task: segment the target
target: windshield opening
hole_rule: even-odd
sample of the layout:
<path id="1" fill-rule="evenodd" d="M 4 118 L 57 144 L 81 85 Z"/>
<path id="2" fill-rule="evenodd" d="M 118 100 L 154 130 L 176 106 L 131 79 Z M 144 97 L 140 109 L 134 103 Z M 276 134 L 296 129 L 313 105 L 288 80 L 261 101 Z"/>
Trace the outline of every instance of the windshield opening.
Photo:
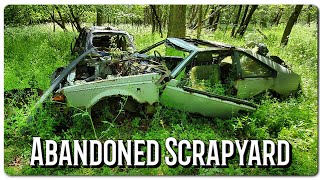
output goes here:
<path id="1" fill-rule="evenodd" d="M 117 50 L 123 51 L 127 51 L 130 46 L 130 44 L 127 36 L 123 34 L 117 34 L 95 33 L 92 40 L 92 45 L 101 51 L 109 51 L 119 49 Z"/>

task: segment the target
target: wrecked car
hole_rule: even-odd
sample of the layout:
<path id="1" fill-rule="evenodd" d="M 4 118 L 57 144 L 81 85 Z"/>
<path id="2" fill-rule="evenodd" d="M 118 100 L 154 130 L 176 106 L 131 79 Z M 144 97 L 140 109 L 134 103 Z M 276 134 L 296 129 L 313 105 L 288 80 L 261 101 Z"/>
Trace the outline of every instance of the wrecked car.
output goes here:
<path id="1" fill-rule="evenodd" d="M 82 28 L 77 38 L 75 38 L 75 42 L 73 47 L 71 43 L 71 54 L 74 55 L 82 54 L 91 49 L 95 48 L 97 53 L 100 53 L 101 56 L 109 56 L 111 52 L 121 54 L 127 53 L 125 54 L 131 54 L 136 51 L 134 43 L 134 39 L 132 35 L 125 31 L 109 26 L 93 26 L 91 27 L 86 27 Z M 58 77 L 64 68 L 65 67 L 58 67 L 51 77 L 51 85 L 54 80 Z M 95 67 L 94 61 L 90 66 Z"/>
<path id="2" fill-rule="evenodd" d="M 128 32 L 120 30 L 114 27 L 108 26 L 94 26 L 90 27 L 84 27 L 80 32 L 78 37 L 76 38 L 74 46 L 71 48 L 71 52 L 73 55 L 77 54 L 81 54 L 90 49 L 94 47 L 98 49 L 101 52 L 105 52 L 112 51 L 112 49 L 118 49 L 122 51 L 134 52 L 135 50 L 133 36 L 128 33 Z"/>
<path id="3" fill-rule="evenodd" d="M 70 106 L 84 108 L 89 110 L 101 101 L 105 104 L 111 103 L 110 97 L 130 97 L 131 102 L 149 107 L 159 104 L 191 113 L 200 114 L 205 116 L 225 118 L 237 116 L 243 113 L 253 111 L 258 107 L 248 99 L 266 91 L 270 91 L 282 97 L 286 97 L 298 90 L 300 82 L 300 76 L 284 66 L 282 60 L 275 56 L 271 57 L 257 50 L 246 49 L 222 43 L 196 39 L 178 38 L 167 38 L 140 51 L 131 54 L 126 51 L 106 52 L 102 49 L 94 48 L 87 51 L 71 63 L 68 67 L 64 68 L 54 81 L 49 89 L 40 99 L 39 104 L 53 91 L 52 101 L 64 102 Z M 129 103 L 124 105 L 124 110 L 131 110 L 136 106 Z"/>

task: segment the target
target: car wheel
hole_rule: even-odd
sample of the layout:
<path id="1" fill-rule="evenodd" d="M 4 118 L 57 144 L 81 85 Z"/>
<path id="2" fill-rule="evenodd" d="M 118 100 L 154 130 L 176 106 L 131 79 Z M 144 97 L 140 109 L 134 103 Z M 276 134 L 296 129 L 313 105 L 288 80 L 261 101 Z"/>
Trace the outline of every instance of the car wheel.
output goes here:
<path id="1" fill-rule="evenodd" d="M 120 124 L 132 118 L 137 116 L 141 111 L 141 104 L 140 104 L 131 97 L 125 96 L 112 96 L 114 97 L 110 97 L 102 99 L 93 106 L 92 105 L 91 112 L 91 116 L 95 124 L 99 125 L 100 123 L 100 126 L 102 121 L 108 121 L 109 123 L 113 123 Z"/>

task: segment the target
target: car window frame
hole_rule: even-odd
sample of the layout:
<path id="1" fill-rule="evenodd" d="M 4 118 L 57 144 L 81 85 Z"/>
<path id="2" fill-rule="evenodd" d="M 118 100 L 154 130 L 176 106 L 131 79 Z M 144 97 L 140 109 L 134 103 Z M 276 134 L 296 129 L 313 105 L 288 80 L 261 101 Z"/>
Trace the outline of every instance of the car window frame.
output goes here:
<path id="1" fill-rule="evenodd" d="M 235 56 L 235 59 L 237 67 L 237 74 L 239 79 L 252 78 L 268 78 L 272 77 L 273 78 L 277 76 L 277 71 L 273 69 L 266 64 L 262 62 L 255 57 L 245 52 L 240 51 L 236 51 L 234 52 Z M 248 76 L 244 77 L 242 71 L 242 69 L 240 59 L 240 55 L 242 54 L 248 57 L 254 61 L 259 65 L 260 65 L 265 68 L 271 71 L 271 76 Z"/>
<path id="2" fill-rule="evenodd" d="M 191 51 L 189 55 L 190 56 L 185 57 L 184 60 L 179 63 L 176 68 L 174 68 L 170 75 L 174 79 L 178 77 L 181 72 L 198 54 L 203 52 L 206 51 L 212 51 L 214 53 L 218 53 L 222 51 L 226 51 L 224 52 L 230 51 L 231 55 L 230 54 L 232 61 L 232 65 L 234 69 L 235 63 L 234 52 L 232 50 L 228 49 L 207 49 L 205 50 L 199 50 Z"/>

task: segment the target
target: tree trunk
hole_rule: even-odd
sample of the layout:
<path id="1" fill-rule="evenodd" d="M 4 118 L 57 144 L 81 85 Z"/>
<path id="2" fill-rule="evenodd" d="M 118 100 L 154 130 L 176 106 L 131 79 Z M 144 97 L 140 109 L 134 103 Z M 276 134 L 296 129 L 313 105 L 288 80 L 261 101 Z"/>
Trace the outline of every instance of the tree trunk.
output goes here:
<path id="1" fill-rule="evenodd" d="M 96 11 L 97 19 L 97 23 L 96 21 L 97 25 L 98 26 L 102 26 L 104 20 L 102 19 L 104 19 L 103 14 L 102 8 L 98 7 L 97 7 Z"/>
<path id="2" fill-rule="evenodd" d="M 252 6 L 246 18 L 245 19 L 244 23 L 242 24 L 244 25 L 239 28 L 240 29 L 239 33 L 240 37 L 244 37 L 242 36 L 244 35 L 246 30 L 248 26 L 248 24 L 249 24 L 253 14 L 257 8 L 259 6 L 257 5 L 252 5 Z"/>
<path id="3" fill-rule="evenodd" d="M 156 29 L 156 25 L 155 18 L 153 14 L 154 14 L 152 8 L 152 6 L 150 6 L 150 10 L 151 9 L 149 17 L 151 18 L 151 24 L 152 30 L 152 34 L 154 34 Z"/>
<path id="4" fill-rule="evenodd" d="M 189 26 L 191 22 L 191 18 L 195 10 L 195 9 L 194 5 L 191 5 L 190 9 L 188 9 L 186 16 L 189 20 L 188 19 L 187 25 Z"/>
<path id="5" fill-rule="evenodd" d="M 203 23 L 209 19 L 210 18 L 214 16 L 218 13 L 219 13 L 220 10 L 228 6 L 226 5 L 219 5 L 221 6 L 217 7 L 215 11 L 207 17 L 202 20 L 202 24 Z M 197 28 L 197 24 L 196 26 L 191 29 L 194 30 Z"/>
<path id="6" fill-rule="evenodd" d="M 303 5 L 296 5 L 295 8 L 294 12 L 291 15 L 288 21 L 281 40 L 281 45 L 286 46 L 288 42 L 289 38 L 289 36 L 291 32 L 293 26 L 296 22 L 303 7 Z"/>
<path id="7" fill-rule="evenodd" d="M 170 5 L 169 19 L 168 24 L 168 32 L 167 36 L 170 37 L 185 37 L 186 33 L 186 5 Z"/>
<path id="8" fill-rule="evenodd" d="M 145 25 L 149 24 L 148 19 L 148 14 L 149 16 L 148 11 L 148 7 L 145 7 L 144 10 L 144 25 L 147 26 Z"/>
<path id="9" fill-rule="evenodd" d="M 214 17 L 216 16 L 212 16 L 209 18 L 208 25 L 210 27 L 212 27 L 214 21 Z M 213 5 L 212 6 L 210 14 L 213 14 L 215 10 L 216 7 Z"/>
<path id="10" fill-rule="evenodd" d="M 170 6 L 165 5 L 163 7 L 162 5 L 163 8 L 163 12 L 161 20 L 162 19 L 161 21 L 162 23 L 162 28 L 165 29 L 167 25 L 168 17 L 168 7 Z"/>
<path id="11" fill-rule="evenodd" d="M 236 33 L 236 34 L 240 34 L 239 33 L 244 24 L 247 14 L 249 6 L 250 5 L 246 5 L 245 8 L 242 18 L 241 22 L 240 23 L 239 27 Z"/>
<path id="12" fill-rule="evenodd" d="M 197 31 L 197 39 L 200 39 L 201 34 L 202 22 L 202 8 L 203 10 L 202 5 L 199 5 L 199 12 L 198 16 Z"/>
<path id="13" fill-rule="evenodd" d="M 235 20 L 233 24 L 233 27 L 231 33 L 231 37 L 235 37 L 235 31 L 238 25 L 241 13 L 242 7 L 242 5 L 239 5 L 239 7 Z"/>
<path id="14" fill-rule="evenodd" d="M 219 11 L 216 16 L 215 20 L 213 24 L 212 30 L 213 32 L 216 31 L 217 28 L 219 23 L 220 15 L 221 14 L 220 11 Z"/>
<path id="15" fill-rule="evenodd" d="M 82 28 L 81 27 L 80 17 L 75 15 L 74 11 L 73 10 L 72 5 L 68 5 L 71 16 L 71 17 L 76 28 L 78 32 L 80 32 Z"/>
<path id="16" fill-rule="evenodd" d="M 272 21 L 272 25 L 275 25 L 277 21 L 279 15 L 280 15 L 281 10 L 280 8 L 276 15 L 274 19 Z"/>
<path id="17" fill-rule="evenodd" d="M 198 6 L 194 5 L 191 6 L 193 6 L 193 10 L 190 17 L 189 16 L 190 19 L 189 20 L 188 27 L 190 28 L 194 26 L 193 22 L 196 18 L 196 16 L 198 12 Z"/>
<path id="18" fill-rule="evenodd" d="M 66 33 L 67 30 L 65 24 L 65 20 L 62 15 L 58 6 L 56 5 L 54 5 L 53 14 L 50 14 L 53 21 L 59 25 Z M 56 17 L 55 19 L 54 13 L 54 9 L 58 10 L 57 11 L 61 22 L 58 21 Z"/>
<path id="19" fill-rule="evenodd" d="M 308 10 L 307 19 L 307 23 L 310 28 L 311 17 L 311 13 L 310 10 L 312 7 L 312 5 L 310 5 L 309 4 L 308 8 L 307 12 Z"/>
<path id="20" fill-rule="evenodd" d="M 283 8 L 280 8 L 275 18 L 273 19 L 272 24 L 273 25 L 279 26 L 278 25 L 279 23 L 283 12 Z"/>
<path id="21" fill-rule="evenodd" d="M 207 15 L 210 8 L 210 6 L 208 5 L 204 5 L 204 8 L 203 17 L 207 17 L 205 16 Z"/>
<path id="22" fill-rule="evenodd" d="M 280 22 L 283 12 L 283 9 L 281 9 L 281 11 L 276 21 L 276 26 L 278 26 Z"/>
<path id="23" fill-rule="evenodd" d="M 162 21 L 161 17 L 162 17 L 161 5 L 157 5 L 155 6 L 156 8 L 156 14 L 155 12 L 157 23 L 158 23 L 157 27 L 157 31 L 161 34 L 162 37 Z"/>
<path id="24" fill-rule="evenodd" d="M 53 28 L 53 32 L 55 32 L 55 28 L 56 30 L 55 25 L 55 20 L 54 11 L 54 7 L 52 10 L 51 20 L 52 18 Z"/>
<path id="25" fill-rule="evenodd" d="M 153 24 L 152 28 L 152 32 L 153 34 L 156 28 L 159 32 L 161 36 L 161 38 L 163 37 L 161 23 L 160 19 L 158 14 L 160 10 L 158 5 L 158 7 L 155 6 L 157 5 L 150 5 L 152 12 L 152 24 Z"/>

